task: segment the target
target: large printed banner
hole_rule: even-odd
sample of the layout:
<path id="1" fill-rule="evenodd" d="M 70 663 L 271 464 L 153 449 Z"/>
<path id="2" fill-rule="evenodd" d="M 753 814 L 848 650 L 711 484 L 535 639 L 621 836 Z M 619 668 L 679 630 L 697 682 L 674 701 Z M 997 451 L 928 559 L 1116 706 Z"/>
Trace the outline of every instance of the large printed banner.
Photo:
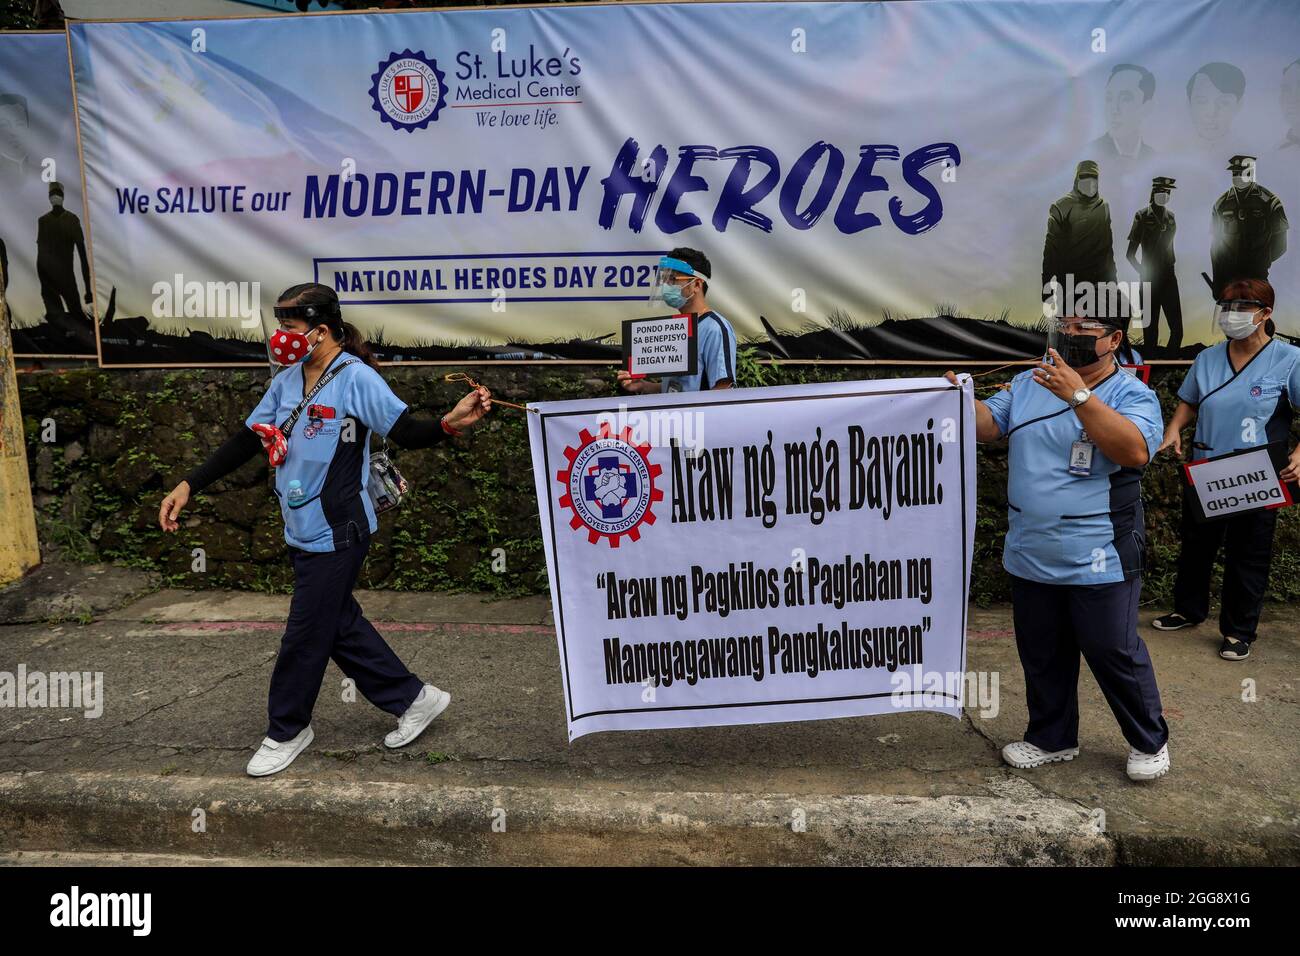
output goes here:
<path id="1" fill-rule="evenodd" d="M 1011 359 L 1039 353 L 1044 287 L 1055 282 L 1053 305 L 1134 315 L 1133 338 L 1146 358 L 1187 359 L 1220 335 L 1211 323 L 1211 288 L 1241 275 L 1267 276 L 1279 287 L 1278 326 L 1300 333 L 1300 292 L 1289 219 L 1300 204 L 1300 6 L 1290 0 L 929 0 L 925 2 L 612 4 L 135 23 L 73 22 L 69 27 L 100 303 L 117 284 L 116 319 L 100 340 L 104 363 L 202 363 L 262 357 L 260 321 L 278 290 L 312 278 L 337 288 L 348 314 L 393 360 L 617 357 L 620 322 L 661 311 L 647 302 L 657 256 L 679 244 L 703 250 L 713 263 L 709 302 L 774 356 L 893 360 Z"/>
<path id="2" fill-rule="evenodd" d="M 97 342 L 85 299 L 90 290 L 88 252 L 82 228 L 83 205 L 66 37 L 63 32 L 0 33 L 0 264 L 5 274 L 5 294 L 11 315 L 13 347 L 20 356 L 49 355 L 95 357 Z"/>
<path id="3" fill-rule="evenodd" d="M 560 656 L 570 739 L 596 731 L 792 721 L 926 709 L 959 716 L 963 702 L 966 611 L 975 514 L 973 394 L 969 378 L 959 388 L 942 379 L 899 379 L 668 395 L 536 404 L 529 418 L 530 443 Z"/>

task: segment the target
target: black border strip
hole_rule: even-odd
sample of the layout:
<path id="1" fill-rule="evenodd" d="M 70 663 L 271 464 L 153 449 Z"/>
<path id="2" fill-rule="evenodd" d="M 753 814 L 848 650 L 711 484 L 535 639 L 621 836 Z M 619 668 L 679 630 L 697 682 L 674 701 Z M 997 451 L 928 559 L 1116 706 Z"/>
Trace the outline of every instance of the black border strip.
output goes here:
<path id="1" fill-rule="evenodd" d="M 961 612 L 962 630 L 961 653 L 961 673 L 963 684 L 963 696 L 965 692 L 967 629 L 968 620 L 970 583 L 969 576 L 971 570 L 967 564 L 967 507 L 965 458 L 966 438 L 965 424 L 966 416 L 966 409 L 964 405 L 964 389 L 958 388 L 956 397 L 958 401 L 959 442 L 961 498 L 961 547 L 960 556 L 964 572 L 963 579 L 964 598 Z M 972 399 L 974 399 L 974 385 L 972 380 Z M 972 416 L 974 413 L 974 400 L 971 407 Z M 965 700 L 958 702 L 965 704 Z"/>
<path id="2" fill-rule="evenodd" d="M 576 716 L 575 720 L 599 716 L 638 713 L 668 712 L 687 710 L 711 710 L 744 707 L 780 706 L 872 699 L 882 697 L 905 696 L 942 697 L 959 702 L 959 696 L 935 691 L 913 691 L 906 694 L 898 694 L 894 692 L 881 692 L 869 694 L 818 698 L 684 705 L 678 705 L 658 707 L 616 709 L 589 712 Z"/>

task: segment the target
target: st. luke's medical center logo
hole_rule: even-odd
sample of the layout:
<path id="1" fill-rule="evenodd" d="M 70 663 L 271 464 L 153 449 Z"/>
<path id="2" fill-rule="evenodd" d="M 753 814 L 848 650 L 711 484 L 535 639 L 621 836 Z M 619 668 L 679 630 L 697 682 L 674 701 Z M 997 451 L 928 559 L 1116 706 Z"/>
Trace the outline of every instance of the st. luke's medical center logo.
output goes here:
<path id="1" fill-rule="evenodd" d="M 435 60 L 427 58 L 423 51 L 415 52 L 408 49 L 395 53 L 379 64 L 378 71 L 371 76 L 372 83 L 370 91 L 374 108 L 380 115 L 381 119 L 395 128 L 409 133 L 425 128 L 436 119 L 445 102 L 445 74 L 439 70 Z"/>
<path id="2" fill-rule="evenodd" d="M 623 535 L 635 543 L 640 537 L 640 525 L 654 523 L 653 503 L 663 500 L 664 493 L 654 483 L 662 474 L 662 466 L 650 464 L 647 458 L 651 446 L 647 443 L 636 445 L 632 443 L 632 431 L 628 427 L 616 435 L 606 421 L 595 436 L 585 429 L 580 432 L 578 447 L 567 446 L 564 453 L 568 467 L 556 473 L 556 479 L 564 488 L 558 504 L 574 513 L 569 525 L 574 530 L 586 528 L 589 543 L 596 544 L 604 536 L 611 547 L 619 547 Z"/>

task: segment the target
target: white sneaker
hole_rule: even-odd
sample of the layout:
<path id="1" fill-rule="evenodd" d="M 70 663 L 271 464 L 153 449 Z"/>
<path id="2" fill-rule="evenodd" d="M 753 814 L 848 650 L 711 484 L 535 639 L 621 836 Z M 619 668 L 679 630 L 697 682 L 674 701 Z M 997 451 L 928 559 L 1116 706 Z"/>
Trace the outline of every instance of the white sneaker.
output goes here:
<path id="1" fill-rule="evenodd" d="M 1167 742 L 1156 754 L 1143 753 L 1135 749 L 1131 749 L 1127 764 L 1127 774 L 1133 781 L 1143 781 L 1152 780 L 1162 776 L 1169 772 L 1170 766 L 1170 760 Z"/>
<path id="2" fill-rule="evenodd" d="M 1054 762 L 1071 760 L 1081 752 L 1077 747 L 1055 752 L 1048 752 L 1026 741 L 1016 741 L 1005 746 L 1002 750 L 1002 757 L 1007 764 L 1020 769 L 1030 769 Z"/>
<path id="3" fill-rule="evenodd" d="M 387 735 L 383 741 L 388 748 L 399 748 L 412 742 L 427 728 L 430 723 L 446 709 L 450 702 L 450 694 L 439 689 L 430 684 L 425 684 L 420 694 L 400 718 L 397 729 Z"/>
<path id="4" fill-rule="evenodd" d="M 314 733 L 310 725 L 289 741 L 277 742 L 268 737 L 263 740 L 260 747 L 248 763 L 246 770 L 248 775 L 258 777 L 276 773 L 288 767 L 293 761 L 314 739 Z"/>

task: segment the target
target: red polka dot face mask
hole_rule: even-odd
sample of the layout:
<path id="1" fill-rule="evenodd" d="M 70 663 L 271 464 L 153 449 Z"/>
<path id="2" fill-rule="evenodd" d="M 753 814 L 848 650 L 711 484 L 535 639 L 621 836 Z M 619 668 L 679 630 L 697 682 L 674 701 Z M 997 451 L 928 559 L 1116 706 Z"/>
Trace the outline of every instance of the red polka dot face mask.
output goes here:
<path id="1" fill-rule="evenodd" d="M 310 340 L 308 334 L 291 330 L 277 329 L 272 334 L 268 342 L 268 356 L 273 363 L 284 366 L 291 366 L 305 359 L 315 346 Z"/>

